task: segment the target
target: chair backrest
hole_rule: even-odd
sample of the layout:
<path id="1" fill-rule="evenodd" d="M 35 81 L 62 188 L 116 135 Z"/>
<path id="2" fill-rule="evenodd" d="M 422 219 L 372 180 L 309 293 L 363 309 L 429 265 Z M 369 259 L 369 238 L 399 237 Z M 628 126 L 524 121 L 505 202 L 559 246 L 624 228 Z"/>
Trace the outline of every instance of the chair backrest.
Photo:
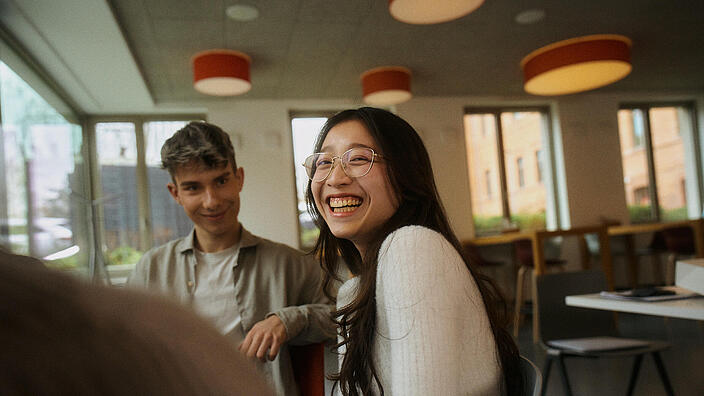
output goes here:
<path id="1" fill-rule="evenodd" d="M 325 396 L 325 382 L 324 343 L 311 344 L 300 346 L 290 346 L 289 348 L 294 375 L 297 384 L 298 384 L 301 396 Z"/>
<path id="2" fill-rule="evenodd" d="M 692 228 L 689 226 L 680 226 L 682 227 L 665 228 L 662 232 L 664 238 L 666 249 L 671 252 L 679 254 L 694 254 L 695 250 L 694 239 L 694 234 Z"/>
<path id="3" fill-rule="evenodd" d="M 542 384 L 542 375 L 538 367 L 531 361 L 525 357 L 521 356 L 520 367 L 525 380 L 525 392 L 523 396 L 538 396 L 541 394 Z"/>
<path id="4" fill-rule="evenodd" d="M 524 266 L 531 267 L 533 266 L 533 251 L 532 244 L 531 240 L 527 239 L 520 239 L 513 242 L 515 251 L 515 256 L 519 263 Z"/>
<path id="5" fill-rule="evenodd" d="M 539 337 L 541 342 L 545 343 L 550 340 L 598 336 L 617 335 L 616 325 L 613 314 L 607 311 L 566 306 L 565 297 L 569 295 L 594 293 L 607 289 L 606 278 L 601 270 L 589 270 L 591 271 L 564 272 L 535 276 L 535 281 L 539 326 Z"/>

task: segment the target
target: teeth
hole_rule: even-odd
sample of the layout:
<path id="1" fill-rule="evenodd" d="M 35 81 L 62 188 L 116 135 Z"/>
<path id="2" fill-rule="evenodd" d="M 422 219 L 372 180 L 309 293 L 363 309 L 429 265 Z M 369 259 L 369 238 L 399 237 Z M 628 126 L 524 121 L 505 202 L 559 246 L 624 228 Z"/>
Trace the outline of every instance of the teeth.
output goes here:
<path id="1" fill-rule="evenodd" d="M 347 206 L 349 207 L 334 207 L 333 210 L 336 213 L 344 213 L 351 212 L 357 209 L 355 208 L 357 207 L 351 207 Z"/>
<path id="2" fill-rule="evenodd" d="M 351 206 L 354 207 L 361 205 L 361 200 L 357 198 L 331 198 L 330 201 L 330 206 L 333 208 L 342 208 Z"/>

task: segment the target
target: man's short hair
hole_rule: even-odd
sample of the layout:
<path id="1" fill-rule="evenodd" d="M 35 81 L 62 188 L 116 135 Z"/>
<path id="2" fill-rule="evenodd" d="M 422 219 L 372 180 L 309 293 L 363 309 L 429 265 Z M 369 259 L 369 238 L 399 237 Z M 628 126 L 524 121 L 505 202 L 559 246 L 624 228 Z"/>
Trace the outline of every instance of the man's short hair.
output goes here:
<path id="1" fill-rule="evenodd" d="M 193 121 L 178 131 L 163 144 L 161 152 L 162 167 L 168 171 L 173 179 L 178 168 L 195 164 L 201 165 L 209 169 L 222 167 L 230 163 L 234 172 L 237 168 L 234 149 L 228 134 L 216 125 L 205 122 Z"/>

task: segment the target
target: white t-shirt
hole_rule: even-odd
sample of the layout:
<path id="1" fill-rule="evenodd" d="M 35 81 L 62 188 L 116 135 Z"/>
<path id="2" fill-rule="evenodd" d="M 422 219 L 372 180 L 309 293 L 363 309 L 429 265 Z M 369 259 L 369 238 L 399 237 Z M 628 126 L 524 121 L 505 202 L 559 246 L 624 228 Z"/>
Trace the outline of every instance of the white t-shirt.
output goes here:
<path id="1" fill-rule="evenodd" d="M 196 312 L 201 316 L 211 321 L 218 330 L 238 345 L 244 338 L 238 304 L 235 297 L 234 280 L 234 268 L 237 264 L 237 260 L 239 253 L 239 244 L 230 248 L 214 253 L 207 253 L 194 249 L 196 262 L 195 271 L 195 280 L 193 306 Z"/>

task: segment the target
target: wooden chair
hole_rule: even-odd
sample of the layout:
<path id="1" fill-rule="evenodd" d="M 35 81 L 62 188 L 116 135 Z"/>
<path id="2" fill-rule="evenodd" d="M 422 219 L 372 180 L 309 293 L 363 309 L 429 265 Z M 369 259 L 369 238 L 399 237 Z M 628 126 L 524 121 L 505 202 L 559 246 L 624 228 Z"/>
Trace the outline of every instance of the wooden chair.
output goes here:
<path id="1" fill-rule="evenodd" d="M 661 256 L 666 250 L 665 242 L 662 232 L 654 232 L 648 245 L 641 248 L 629 250 L 629 244 L 633 244 L 632 236 L 615 236 L 610 238 L 610 249 L 612 257 L 619 257 L 628 258 L 629 254 L 633 254 L 634 266 L 628 268 L 629 274 L 629 287 L 636 288 L 640 285 L 639 278 L 639 269 L 642 257 L 650 257 L 653 271 L 653 279 L 656 284 L 661 284 L 663 278 L 661 262 Z M 589 262 L 588 266 L 581 268 L 584 270 L 591 268 L 591 260 L 600 261 L 601 246 L 600 248 L 597 234 L 585 234 L 582 239 L 587 252 L 589 256 L 585 260 Z"/>
<path id="2" fill-rule="evenodd" d="M 477 247 L 472 242 L 466 241 L 462 244 L 466 254 L 469 258 L 471 262 L 475 264 L 480 268 L 486 268 L 502 266 L 505 262 L 487 260 L 481 256 Z"/>
<path id="3" fill-rule="evenodd" d="M 325 366 L 324 361 L 325 347 L 324 343 L 313 344 L 298 346 L 289 346 L 289 350 L 295 379 L 300 391 L 300 396 L 325 396 Z"/>

